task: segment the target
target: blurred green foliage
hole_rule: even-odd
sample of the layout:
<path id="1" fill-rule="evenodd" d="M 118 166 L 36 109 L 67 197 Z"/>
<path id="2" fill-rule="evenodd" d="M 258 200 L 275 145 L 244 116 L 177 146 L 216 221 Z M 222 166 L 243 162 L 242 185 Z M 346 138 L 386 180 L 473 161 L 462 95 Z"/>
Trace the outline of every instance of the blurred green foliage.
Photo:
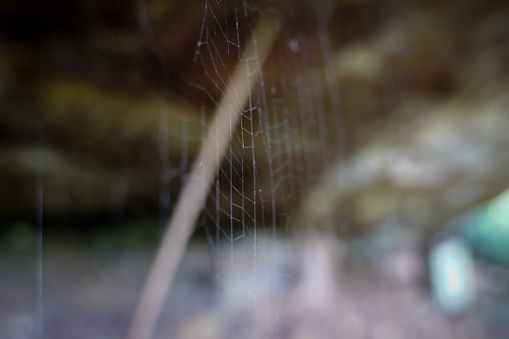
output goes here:
<path id="1" fill-rule="evenodd" d="M 477 209 L 461 219 L 462 226 L 464 235 L 471 243 L 475 253 L 481 259 L 497 264 L 509 267 L 509 189 L 486 204 Z"/>

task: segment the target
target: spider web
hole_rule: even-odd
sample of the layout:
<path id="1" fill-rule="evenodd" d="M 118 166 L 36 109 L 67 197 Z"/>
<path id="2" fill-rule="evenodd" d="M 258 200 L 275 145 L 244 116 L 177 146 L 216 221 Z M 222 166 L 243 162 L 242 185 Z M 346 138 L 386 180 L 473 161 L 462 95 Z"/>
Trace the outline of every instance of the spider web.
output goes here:
<path id="1" fill-rule="evenodd" d="M 2 160 L 16 166 L 1 170 L 7 176 L 3 212 L 24 217 L 32 211 L 31 223 L 14 225 L 12 234 L 24 238 L 16 245 L 36 250 L 28 281 L 7 266 L 3 299 L 9 305 L 27 305 L 30 315 L 12 314 L 1 322 L 9 325 L 6 333 L 60 333 L 72 326 L 84 336 L 119 326 L 101 313 L 108 295 L 127 324 L 144 272 L 131 272 L 149 266 L 153 251 L 144 252 L 146 262 L 125 264 L 127 275 L 117 274 L 128 256 L 119 253 L 108 236 L 99 238 L 99 251 L 86 268 L 51 243 L 52 222 L 82 220 L 88 223 L 115 221 L 111 233 L 129 233 L 127 243 L 144 231 L 161 240 L 188 184 L 202 179 L 207 201 L 185 206 L 188 213 L 197 213 L 198 220 L 192 222 L 193 246 L 185 260 L 200 252 L 201 270 L 218 301 L 214 306 L 223 317 L 221 324 L 243 327 L 230 330 L 233 338 L 246 329 L 255 337 L 277 337 L 301 305 L 312 307 L 301 317 L 311 322 L 325 314 L 339 285 L 324 284 L 331 255 L 311 246 L 313 229 L 340 243 L 338 251 L 359 246 L 357 253 L 376 263 L 386 247 L 406 236 L 401 232 L 385 232 L 385 225 L 406 226 L 409 238 L 428 225 L 438 225 L 461 209 L 494 195 L 507 180 L 504 152 L 506 117 L 505 64 L 506 6 L 489 8 L 474 1 L 436 5 L 362 1 L 212 0 L 189 1 L 137 0 L 123 4 L 73 1 L 69 6 L 51 2 L 56 10 L 34 11 L 13 7 L 2 13 L 10 39 L 0 69 L 6 75 L 0 92 L 14 114 L 2 120 L 2 140 L 17 147 Z M 181 328 L 180 307 L 202 298 L 203 286 L 179 295 L 181 286 L 202 280 L 184 272 L 166 303 L 162 317 L 174 324 L 159 323 L 158 334 Z M 282 25 L 268 38 L 257 31 L 266 17 L 277 17 Z M 206 167 L 215 173 L 211 182 L 193 174 L 193 169 Z M 359 244 L 366 239 L 344 239 L 351 234 L 379 239 L 378 247 Z M 201 148 L 212 149 L 213 164 L 199 162 Z M 70 325 L 69 317 L 85 310 L 91 317 Z M 215 128 L 218 117 L 227 118 L 227 133 Z M 139 213 L 150 218 L 124 228 Z M 29 30 L 31 22 L 43 23 L 41 33 Z M 360 295 L 347 300 L 339 306 L 359 304 Z M 155 231 L 151 216 L 159 213 L 159 229 Z M 231 98 L 230 110 L 222 107 L 223 98 Z M 270 41 L 268 58 L 260 51 Z M 493 89 L 493 94 L 479 92 L 479 87 Z M 246 82 L 234 81 L 239 70 Z M 81 246 L 90 244 L 77 234 Z M 124 287 L 125 294 L 110 293 Z M 339 228 L 342 238 L 332 236 Z M 205 244 L 207 252 L 195 250 Z M 345 263 L 341 252 L 336 260 Z M 189 261 L 180 268 L 189 269 Z"/>
<path id="2" fill-rule="evenodd" d="M 246 80 L 256 75 L 256 86 L 249 86 L 246 104 L 237 99 L 235 110 L 242 110 L 239 122 L 230 118 L 229 135 L 215 136 L 231 141 L 226 149 L 215 148 L 218 172 L 198 227 L 203 230 L 215 254 L 215 260 L 222 269 L 217 271 L 219 281 L 224 271 L 224 258 L 228 258 L 231 269 L 251 267 L 249 286 L 241 291 L 239 297 L 251 299 L 257 314 L 257 297 L 271 291 L 279 279 L 277 270 L 269 269 L 275 262 L 274 245 L 281 237 L 291 234 L 295 212 L 299 207 L 301 194 L 317 183 L 324 169 L 332 164 L 345 149 L 345 133 L 343 117 L 337 113 L 340 109 L 339 91 L 331 67 L 332 53 L 328 24 L 330 18 L 326 8 L 315 9 L 312 17 L 299 29 L 301 13 L 289 13 L 282 8 L 282 4 L 232 3 L 206 1 L 197 41 L 190 68 L 197 70 L 197 80 L 192 76 L 185 78 L 186 83 L 202 92 L 201 103 L 193 103 L 200 108 L 201 116 L 189 119 L 190 124 L 199 122 L 202 129 L 201 142 L 206 142 L 206 133 L 215 133 L 210 122 L 214 114 L 223 114 L 220 102 L 224 96 L 242 97 L 232 76 L 236 67 L 243 67 L 242 58 L 252 58 L 255 62 L 246 64 Z M 265 64 L 257 55 L 257 42 L 262 39 L 253 32 L 261 17 L 275 13 L 287 19 L 293 27 L 288 31 L 275 32 L 273 51 Z M 188 130 L 184 127 L 179 131 L 160 129 L 160 140 L 167 141 L 169 133 L 180 133 L 181 149 L 180 178 L 185 183 L 187 179 L 185 173 L 188 164 L 198 161 L 190 151 Z M 167 149 L 161 147 L 162 173 L 169 173 Z M 162 180 L 161 201 L 160 205 L 163 209 L 171 205 L 164 188 L 167 183 Z M 259 310 L 271 323 L 271 301 Z M 242 55 L 250 44 L 254 46 L 254 56 Z M 168 119 L 162 116 L 163 125 Z M 221 110 L 211 114 L 216 107 Z"/>
<path id="3" fill-rule="evenodd" d="M 222 245 L 227 242 L 231 253 L 235 243 L 241 242 L 244 246 L 255 246 L 260 231 L 275 238 L 280 233 L 285 234 L 302 192 L 317 182 L 324 168 L 337 158 L 344 146 L 345 130 L 341 115 L 332 115 L 331 112 L 339 110 L 340 96 L 334 77 L 328 68 L 332 57 L 330 37 L 327 25 L 327 9 L 315 9 L 314 17 L 305 22 L 301 29 L 289 31 L 283 27 L 275 43 L 274 51 L 265 66 L 257 62 L 257 67 L 262 69 L 256 87 L 250 89 L 249 98 L 243 109 L 238 126 L 232 126 L 230 147 L 226 151 L 217 150 L 217 162 L 219 173 L 212 188 L 204 215 L 201 220 L 206 235 L 221 257 Z M 201 109 L 200 123 L 203 127 L 202 140 L 209 124 L 211 112 L 223 95 L 236 95 L 236 89 L 232 86 L 233 93 L 226 93 L 231 74 L 241 57 L 244 47 L 253 43 L 250 36 L 260 16 L 274 11 L 290 19 L 290 24 L 297 25 L 295 18 L 300 18 L 300 13 L 293 13 L 293 23 L 281 3 L 262 6 L 258 3 L 205 1 L 199 36 L 193 56 L 193 68 L 204 75 L 202 84 L 193 79 L 187 79 L 189 83 L 203 91 L 205 99 L 198 105 Z M 182 141 L 180 175 L 192 160 L 185 131 L 179 131 Z M 161 158 L 165 159 L 165 150 L 161 149 Z M 162 201 L 160 206 L 164 207 L 169 203 Z M 166 132 L 162 130 L 163 139 Z"/>

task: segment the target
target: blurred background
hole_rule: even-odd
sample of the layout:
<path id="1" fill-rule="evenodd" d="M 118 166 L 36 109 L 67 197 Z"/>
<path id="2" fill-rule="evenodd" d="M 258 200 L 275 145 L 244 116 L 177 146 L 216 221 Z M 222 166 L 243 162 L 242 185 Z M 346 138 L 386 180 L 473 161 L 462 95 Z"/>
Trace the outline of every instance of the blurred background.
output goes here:
<path id="1" fill-rule="evenodd" d="M 257 41 L 250 35 L 262 15 L 278 15 L 283 22 L 261 76 L 232 135 L 229 150 L 218 150 L 218 174 L 156 332 L 156 337 L 193 338 L 430 338 L 504 338 L 509 332 L 509 140 L 509 5 L 504 1 L 376 1 L 366 0 L 266 1 L 205 0 L 45 1 L 18 0 L 0 4 L 0 338 L 121 338 L 125 335 L 143 279 L 221 97 L 245 47 Z"/>

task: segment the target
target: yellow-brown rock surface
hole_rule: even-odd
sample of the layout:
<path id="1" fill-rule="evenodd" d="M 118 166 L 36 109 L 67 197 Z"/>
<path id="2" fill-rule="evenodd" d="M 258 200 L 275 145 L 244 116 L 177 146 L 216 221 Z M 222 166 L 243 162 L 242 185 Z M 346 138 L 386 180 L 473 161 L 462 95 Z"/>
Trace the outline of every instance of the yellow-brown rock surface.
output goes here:
<path id="1" fill-rule="evenodd" d="M 252 92 L 252 118 L 247 110 L 233 137 L 216 186 L 222 194 L 211 193 L 208 213 L 214 215 L 219 205 L 220 220 L 228 220 L 231 213 L 238 221 L 244 213 L 266 217 L 264 226 L 282 222 L 301 209 L 309 223 L 330 224 L 337 218 L 347 218 L 353 228 L 398 220 L 420 219 L 415 225 L 438 222 L 505 189 L 509 184 L 505 146 L 509 144 L 507 103 L 509 63 L 509 8 L 503 1 L 387 2 L 360 1 L 291 2 L 272 3 L 259 1 L 248 6 L 236 6 L 233 1 L 204 7 L 202 1 L 185 2 L 150 0 L 143 7 L 134 2 L 112 3 L 73 1 L 64 6 L 24 2 L 26 6 L 5 6 L 0 14 L 3 19 L 0 55 L 0 217 L 4 219 L 31 219 L 35 214 L 38 185 L 43 185 L 45 215 L 89 218 L 127 213 L 158 213 L 161 208 L 170 211 L 206 131 L 213 111 L 239 55 L 258 16 L 265 11 L 279 11 L 284 19 L 280 34 L 264 70 L 264 83 Z M 30 23 L 39 22 L 39 29 L 32 31 Z M 439 211 L 440 219 L 430 218 Z"/>

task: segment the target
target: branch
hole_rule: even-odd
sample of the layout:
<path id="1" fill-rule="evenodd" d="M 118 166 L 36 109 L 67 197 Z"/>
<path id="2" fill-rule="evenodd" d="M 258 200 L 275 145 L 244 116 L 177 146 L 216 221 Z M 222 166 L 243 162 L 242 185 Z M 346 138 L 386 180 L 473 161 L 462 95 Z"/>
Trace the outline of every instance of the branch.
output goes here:
<path id="1" fill-rule="evenodd" d="M 142 292 L 131 326 L 128 339 L 147 339 L 151 337 L 174 278 L 176 271 L 185 251 L 196 221 L 203 207 L 211 185 L 218 171 L 217 164 L 226 152 L 233 131 L 236 127 L 246 102 L 259 77 L 261 69 L 270 51 L 280 25 L 280 18 L 269 15 L 262 15 L 251 37 L 252 44 L 248 45 L 234 73 L 214 114 L 213 122 L 209 129 L 200 151 L 194 163 L 187 183 L 178 201 L 173 215 L 167 225 L 167 229 Z"/>

